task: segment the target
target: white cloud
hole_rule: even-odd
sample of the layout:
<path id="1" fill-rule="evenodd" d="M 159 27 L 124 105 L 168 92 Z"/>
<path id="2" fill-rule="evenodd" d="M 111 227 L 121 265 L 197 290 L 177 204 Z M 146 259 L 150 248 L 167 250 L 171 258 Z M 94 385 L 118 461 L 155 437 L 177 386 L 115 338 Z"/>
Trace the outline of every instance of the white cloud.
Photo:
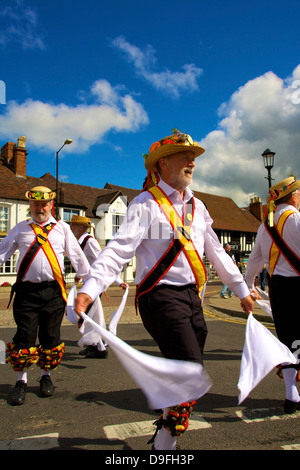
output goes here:
<path id="1" fill-rule="evenodd" d="M 123 131 L 130 132 L 138 130 L 141 125 L 148 124 L 148 117 L 142 105 L 133 99 L 129 94 L 121 95 L 118 87 L 113 87 L 105 80 L 99 80 L 91 85 L 91 96 L 95 101 L 91 104 L 79 104 L 75 106 L 68 106 L 64 104 L 53 104 L 29 99 L 20 104 L 12 101 L 7 103 L 4 114 L 0 116 L 0 137 L 5 138 L 16 138 L 20 135 L 25 135 L 29 142 L 30 146 L 52 151 L 57 149 L 66 138 L 72 138 L 72 152 L 83 152 L 89 149 L 93 144 L 101 142 L 105 134 L 112 130 L 119 132 Z"/>
<path id="2" fill-rule="evenodd" d="M 230 197 L 239 205 L 246 205 L 253 194 L 261 196 L 264 203 L 268 190 L 268 184 L 266 180 L 267 171 L 264 167 L 261 155 L 266 148 L 270 148 L 276 153 L 274 167 L 272 171 L 273 183 L 277 182 L 293 173 L 300 180 L 300 99 L 296 100 L 300 95 L 294 82 L 300 78 L 300 64 L 287 79 L 283 80 L 275 74 L 270 72 L 249 81 L 232 95 L 228 102 L 222 104 L 219 109 L 220 122 L 217 130 L 210 132 L 201 142 L 206 151 L 199 159 L 194 179 L 194 189 Z"/>
<path id="3" fill-rule="evenodd" d="M 39 31 L 38 18 L 34 9 L 26 5 L 23 0 L 10 0 L 10 2 L 5 1 L 1 6 L 2 8 L 0 14 L 0 45 L 7 46 L 11 43 L 14 44 L 20 44 L 25 49 L 45 49 L 45 45 L 43 39 L 41 31 Z"/>
<path id="4" fill-rule="evenodd" d="M 134 65 L 137 75 L 140 76 L 150 83 L 156 89 L 177 98 L 182 91 L 187 92 L 198 91 L 198 86 L 197 79 L 202 73 L 202 69 L 193 64 L 186 64 L 182 66 L 183 72 L 179 71 L 173 72 L 167 69 L 159 72 L 155 71 L 156 62 L 155 51 L 151 45 L 147 45 L 144 51 L 136 46 L 131 44 L 123 37 L 119 36 L 112 41 L 112 45 L 123 52 L 128 60 L 130 62 Z"/>

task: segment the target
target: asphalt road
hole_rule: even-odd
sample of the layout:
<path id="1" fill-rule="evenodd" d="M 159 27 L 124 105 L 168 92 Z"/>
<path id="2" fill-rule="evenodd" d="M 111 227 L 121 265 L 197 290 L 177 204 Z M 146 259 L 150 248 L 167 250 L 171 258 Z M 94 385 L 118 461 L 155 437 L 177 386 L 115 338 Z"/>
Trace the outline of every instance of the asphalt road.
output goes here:
<path id="1" fill-rule="evenodd" d="M 62 337 L 66 345 L 66 352 L 59 368 L 51 374 L 56 387 L 55 396 L 48 398 L 39 398 L 38 370 L 36 366 L 29 370 L 28 391 L 24 405 L 16 407 L 10 405 L 7 398 L 15 382 L 15 374 L 9 365 L 0 364 L 0 449 L 17 449 L 94 450 L 101 451 L 102 458 L 113 458 L 117 455 L 134 455 L 128 451 L 147 451 L 150 459 L 150 447 L 147 442 L 155 428 L 151 425 L 159 415 L 148 408 L 146 399 L 110 349 L 107 359 L 87 359 L 79 355 L 78 339 L 80 334 L 74 325 L 63 325 Z M 196 459 L 200 451 L 243 450 L 283 450 L 300 448 L 300 412 L 293 416 L 283 415 L 284 384 L 273 371 L 256 387 L 242 404 L 238 407 L 238 383 L 245 328 L 245 320 L 207 313 L 208 333 L 205 354 L 205 367 L 213 382 L 211 389 L 195 406 L 190 428 L 178 441 L 180 447 Z M 157 347 L 145 331 L 141 323 L 119 324 L 117 334 L 132 347 L 151 355 L 159 355 Z M 0 328 L 0 339 L 5 343 L 11 340 L 13 328 Z M 155 462 L 160 463 L 185 463 L 181 462 Z"/>

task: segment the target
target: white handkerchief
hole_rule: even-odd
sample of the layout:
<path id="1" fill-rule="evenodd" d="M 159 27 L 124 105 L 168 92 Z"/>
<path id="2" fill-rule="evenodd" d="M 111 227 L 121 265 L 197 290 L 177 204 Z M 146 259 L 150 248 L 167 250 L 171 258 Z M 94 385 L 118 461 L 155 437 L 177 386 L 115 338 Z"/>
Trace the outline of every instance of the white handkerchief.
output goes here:
<path id="1" fill-rule="evenodd" d="M 251 313 L 248 317 L 245 336 L 245 340 L 241 363 L 240 374 L 238 385 L 240 392 L 238 403 L 240 404 L 245 400 L 248 395 L 269 372 L 278 365 L 284 363 L 297 363 L 297 360 L 289 349 L 283 344 L 265 327 L 255 319 Z"/>
<path id="2" fill-rule="evenodd" d="M 98 349 L 102 351 L 106 349 L 99 334 L 89 323 L 83 322 L 79 330 L 82 335 L 78 342 L 78 347 L 83 347 L 86 345 L 94 345 L 98 344 Z M 90 310 L 89 311 L 88 316 L 93 319 L 95 323 L 96 323 L 106 329 L 105 319 L 101 301 L 99 297 L 97 297 L 94 302 Z"/>
<path id="3" fill-rule="evenodd" d="M 127 371 L 145 394 L 148 404 L 151 409 L 158 409 L 173 406 L 187 401 L 196 400 L 202 396 L 208 391 L 212 384 L 211 380 L 201 364 L 196 363 L 167 359 L 159 357 L 154 357 L 136 350 L 110 332 L 104 329 L 98 325 L 90 318 L 82 312 L 82 316 L 85 322 L 90 323 L 93 327 L 107 343 L 114 352 Z"/>
<path id="4" fill-rule="evenodd" d="M 258 287 L 256 287 L 256 289 L 259 294 L 262 298 L 261 300 L 256 300 L 257 304 L 273 319 L 272 311 L 270 303 L 268 294 L 264 291 L 262 290 Z"/>
<path id="5" fill-rule="evenodd" d="M 121 317 L 127 300 L 129 289 L 127 286 L 123 295 L 122 300 L 118 309 L 111 314 L 111 320 L 108 327 L 109 331 L 116 335 L 117 327 L 117 325 Z"/>
<path id="6" fill-rule="evenodd" d="M 67 307 L 65 313 L 67 319 L 73 324 L 78 325 L 78 318 L 77 314 L 73 310 L 75 298 L 76 298 L 77 294 L 76 284 L 74 283 L 68 295 L 67 302 Z"/>
<path id="7" fill-rule="evenodd" d="M 255 288 L 259 294 L 261 296 L 262 300 L 269 300 L 269 296 L 267 292 L 262 290 L 262 289 L 257 286 Z"/>

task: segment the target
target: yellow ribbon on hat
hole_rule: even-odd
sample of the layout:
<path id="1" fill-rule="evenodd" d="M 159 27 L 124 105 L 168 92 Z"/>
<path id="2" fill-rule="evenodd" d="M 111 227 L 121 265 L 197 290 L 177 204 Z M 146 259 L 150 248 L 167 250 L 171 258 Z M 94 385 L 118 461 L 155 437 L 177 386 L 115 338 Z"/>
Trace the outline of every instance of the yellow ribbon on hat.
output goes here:
<path id="1" fill-rule="evenodd" d="M 274 223 L 274 211 L 276 210 L 276 206 L 274 201 L 272 199 L 268 204 L 268 222 L 270 227 L 273 227 Z"/>

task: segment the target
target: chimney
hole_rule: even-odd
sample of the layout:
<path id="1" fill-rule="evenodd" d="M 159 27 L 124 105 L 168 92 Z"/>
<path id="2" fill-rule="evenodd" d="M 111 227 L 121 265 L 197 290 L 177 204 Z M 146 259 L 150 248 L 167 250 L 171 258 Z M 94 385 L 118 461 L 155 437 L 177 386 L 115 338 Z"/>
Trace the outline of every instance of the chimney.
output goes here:
<path id="1" fill-rule="evenodd" d="M 27 152 L 25 146 L 26 138 L 23 136 L 18 138 L 17 146 L 15 142 L 7 142 L 1 149 L 1 157 L 10 169 L 11 168 L 15 172 L 16 176 L 26 178 L 26 164 Z"/>
<path id="2" fill-rule="evenodd" d="M 12 163 L 14 154 L 14 149 L 16 146 L 16 144 L 12 142 L 7 142 L 1 149 L 1 156 L 4 161 L 9 164 Z"/>
<path id="3" fill-rule="evenodd" d="M 256 217 L 260 222 L 263 222 L 263 208 L 262 204 L 261 199 L 260 197 L 255 197 L 250 199 L 250 213 Z"/>
<path id="4" fill-rule="evenodd" d="M 24 178 L 26 178 L 26 166 L 27 152 L 25 148 L 26 138 L 23 136 L 18 138 L 18 142 L 17 145 L 14 150 L 14 169 L 16 176 Z"/>

